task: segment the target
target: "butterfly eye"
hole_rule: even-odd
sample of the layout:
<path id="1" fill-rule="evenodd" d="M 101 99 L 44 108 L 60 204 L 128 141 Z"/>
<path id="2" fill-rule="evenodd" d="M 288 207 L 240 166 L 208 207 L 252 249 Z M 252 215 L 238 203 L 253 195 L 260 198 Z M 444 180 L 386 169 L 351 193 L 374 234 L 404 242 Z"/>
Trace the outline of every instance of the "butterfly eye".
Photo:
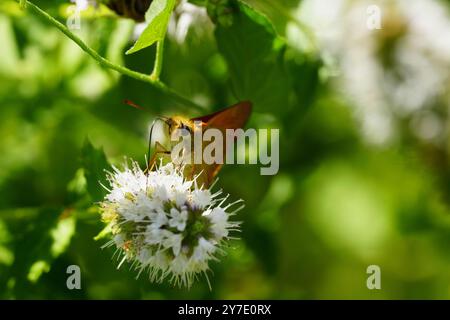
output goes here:
<path id="1" fill-rule="evenodd" d="M 191 128 L 186 125 L 183 123 L 181 123 L 180 128 L 180 129 L 185 130 L 190 134 L 192 134 L 192 132 Z"/>

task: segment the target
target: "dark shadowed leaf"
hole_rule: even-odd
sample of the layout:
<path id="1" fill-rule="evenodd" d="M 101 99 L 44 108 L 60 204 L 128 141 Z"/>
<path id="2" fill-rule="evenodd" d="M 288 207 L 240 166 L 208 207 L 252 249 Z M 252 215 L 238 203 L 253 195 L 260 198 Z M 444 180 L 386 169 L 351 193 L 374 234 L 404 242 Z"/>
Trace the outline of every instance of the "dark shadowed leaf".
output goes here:
<path id="1" fill-rule="evenodd" d="M 99 201 L 103 199 L 106 194 L 106 191 L 103 186 L 107 186 L 107 181 L 105 173 L 105 169 L 109 169 L 109 165 L 103 150 L 102 148 L 97 149 L 93 146 L 89 140 L 86 140 L 82 150 L 82 165 L 84 169 L 85 176 L 87 184 L 87 189 L 93 201 Z"/>
<path id="2" fill-rule="evenodd" d="M 219 49 L 227 61 L 230 71 L 230 80 L 233 93 L 238 100 L 251 100 L 258 111 L 278 111 L 287 105 L 289 93 L 289 82 L 283 67 L 282 58 L 284 47 L 284 43 L 277 35 L 270 21 L 263 15 L 241 1 L 236 1 L 233 23 L 230 27 L 217 26 L 215 34 Z"/>
<path id="3" fill-rule="evenodd" d="M 36 283 L 40 279 L 42 275 L 50 271 L 51 266 L 54 260 L 67 250 L 75 230 L 76 220 L 72 210 L 57 208 L 37 209 L 15 209 L 2 213 L 1 216 L 5 221 L 14 237 L 12 243 L 15 253 L 14 258 L 14 262 L 3 280 L 8 280 L 13 281 L 14 285 L 9 288 L 13 292 L 24 294 L 32 283 Z"/>

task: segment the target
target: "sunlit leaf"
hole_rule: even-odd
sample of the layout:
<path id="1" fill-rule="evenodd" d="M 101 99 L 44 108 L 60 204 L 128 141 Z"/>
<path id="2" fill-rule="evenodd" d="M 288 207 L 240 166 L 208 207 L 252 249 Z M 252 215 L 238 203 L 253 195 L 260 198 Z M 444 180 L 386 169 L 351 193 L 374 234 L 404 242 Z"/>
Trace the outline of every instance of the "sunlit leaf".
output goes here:
<path id="1" fill-rule="evenodd" d="M 30 282 L 35 283 L 39 279 L 42 274 L 50 271 L 50 265 L 47 261 L 43 260 L 39 260 L 32 264 L 27 275 L 27 278 Z"/>
<path id="2" fill-rule="evenodd" d="M 10 243 L 12 239 L 12 236 L 6 225 L 3 220 L 0 219 L 0 264 L 8 265 L 8 266 L 12 264 L 14 260 L 14 254 L 11 250 L 10 247 Z"/>
<path id="3" fill-rule="evenodd" d="M 150 46 L 156 42 L 162 40 L 165 36 L 170 17 L 175 5 L 175 0 L 154 0 L 151 4 L 146 14 L 146 21 L 148 25 L 142 33 L 132 48 L 127 51 L 126 54 L 130 54 Z"/>
<path id="4" fill-rule="evenodd" d="M 114 224 L 110 223 L 106 225 L 94 238 L 95 241 L 102 239 L 106 237 L 111 234 L 112 226 Z"/>

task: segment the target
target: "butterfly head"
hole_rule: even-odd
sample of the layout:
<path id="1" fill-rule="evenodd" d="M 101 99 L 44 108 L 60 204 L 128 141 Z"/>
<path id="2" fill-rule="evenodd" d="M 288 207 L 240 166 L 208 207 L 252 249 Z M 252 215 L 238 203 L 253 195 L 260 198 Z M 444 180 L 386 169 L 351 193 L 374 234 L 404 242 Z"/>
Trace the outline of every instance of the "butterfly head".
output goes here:
<path id="1" fill-rule="evenodd" d="M 193 124 L 191 120 L 187 118 L 179 116 L 173 116 L 175 117 L 167 118 L 165 120 L 166 125 L 167 123 L 169 135 L 171 136 L 178 130 L 184 130 L 191 134 L 193 133 Z"/>

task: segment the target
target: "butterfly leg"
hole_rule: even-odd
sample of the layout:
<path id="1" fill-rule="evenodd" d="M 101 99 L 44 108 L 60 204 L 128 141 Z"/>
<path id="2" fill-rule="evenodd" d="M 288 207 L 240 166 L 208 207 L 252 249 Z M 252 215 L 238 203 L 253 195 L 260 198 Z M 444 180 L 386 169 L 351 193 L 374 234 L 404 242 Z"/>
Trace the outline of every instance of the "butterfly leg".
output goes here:
<path id="1" fill-rule="evenodd" d="M 155 151 L 153 155 L 149 161 L 148 162 L 147 167 L 144 172 L 145 173 L 152 171 L 155 165 L 156 164 L 157 156 L 161 154 L 166 154 L 166 155 L 171 153 L 171 151 L 167 150 L 162 144 L 157 141 L 155 143 Z"/>

